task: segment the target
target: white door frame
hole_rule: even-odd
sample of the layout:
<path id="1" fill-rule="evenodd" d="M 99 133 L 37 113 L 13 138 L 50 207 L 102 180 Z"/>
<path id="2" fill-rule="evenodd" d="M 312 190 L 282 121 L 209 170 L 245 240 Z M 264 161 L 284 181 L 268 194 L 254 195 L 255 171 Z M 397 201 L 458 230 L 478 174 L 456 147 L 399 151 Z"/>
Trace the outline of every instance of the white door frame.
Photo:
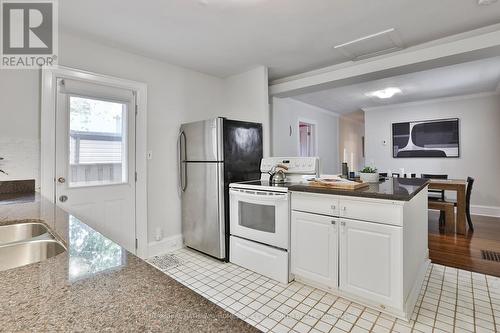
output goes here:
<path id="1" fill-rule="evenodd" d="M 147 162 L 146 158 L 147 152 L 147 85 L 143 83 L 84 71 L 65 67 L 60 66 L 53 68 L 46 68 L 42 69 L 41 88 L 41 186 L 41 195 L 55 203 L 56 143 L 55 139 L 56 127 L 55 121 L 56 117 L 56 110 L 57 78 L 72 79 L 121 88 L 131 90 L 136 94 L 137 113 L 136 120 L 136 152 L 135 161 L 137 176 L 135 195 L 136 214 L 135 218 L 136 228 L 136 254 L 142 258 L 147 258 Z"/>

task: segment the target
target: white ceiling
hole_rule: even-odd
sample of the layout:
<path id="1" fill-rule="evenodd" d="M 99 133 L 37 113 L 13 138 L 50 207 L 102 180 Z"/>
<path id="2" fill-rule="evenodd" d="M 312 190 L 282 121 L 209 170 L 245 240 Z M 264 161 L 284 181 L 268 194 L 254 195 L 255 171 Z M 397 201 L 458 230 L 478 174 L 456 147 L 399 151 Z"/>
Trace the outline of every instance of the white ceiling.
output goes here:
<path id="1" fill-rule="evenodd" d="M 486 92 L 496 92 L 500 87 L 500 57 L 496 57 L 408 74 L 336 88 L 295 96 L 293 98 L 318 107 L 341 114 L 349 113 L 365 108 L 445 97 L 465 95 Z M 397 87 L 402 90 L 402 94 L 397 94 L 389 99 L 382 99 L 366 96 L 365 93 L 384 89 L 388 87 Z"/>
<path id="2" fill-rule="evenodd" d="M 500 22 L 500 2 L 487 6 L 477 6 L 477 0 L 334 0 L 152 0 L 148 1 L 128 0 L 59 0 L 60 21 L 62 28 L 133 52 L 221 77 L 241 72 L 258 65 L 267 65 L 270 69 L 270 78 L 274 79 L 346 61 L 348 57 L 332 46 L 394 27 L 403 44 L 409 46 Z"/>

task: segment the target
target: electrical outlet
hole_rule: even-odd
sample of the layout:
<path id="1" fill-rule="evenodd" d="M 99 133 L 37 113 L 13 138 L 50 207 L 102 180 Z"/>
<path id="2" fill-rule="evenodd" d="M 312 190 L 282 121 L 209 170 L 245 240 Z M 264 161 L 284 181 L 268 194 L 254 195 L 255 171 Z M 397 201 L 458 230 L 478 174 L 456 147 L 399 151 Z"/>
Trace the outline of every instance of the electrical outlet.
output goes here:
<path id="1" fill-rule="evenodd" d="M 162 228 L 156 228 L 155 233 L 155 239 L 156 241 L 160 241 L 163 237 L 163 232 Z"/>

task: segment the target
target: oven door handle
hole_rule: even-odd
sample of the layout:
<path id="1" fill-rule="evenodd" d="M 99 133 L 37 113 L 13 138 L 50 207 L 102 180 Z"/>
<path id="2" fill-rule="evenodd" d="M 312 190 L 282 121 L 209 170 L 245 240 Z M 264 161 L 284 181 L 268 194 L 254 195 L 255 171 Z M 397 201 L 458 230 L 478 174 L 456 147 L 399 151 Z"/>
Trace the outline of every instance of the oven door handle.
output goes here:
<path id="1" fill-rule="evenodd" d="M 242 198 L 254 199 L 268 201 L 281 201 L 288 200 L 288 193 L 282 193 L 276 194 L 278 193 L 273 192 L 273 194 L 255 194 L 249 193 L 246 191 L 240 191 L 232 189 L 231 188 L 230 193 Z M 265 193 L 267 192 L 257 191 L 250 191 L 256 193 L 258 192 L 261 193 Z"/>

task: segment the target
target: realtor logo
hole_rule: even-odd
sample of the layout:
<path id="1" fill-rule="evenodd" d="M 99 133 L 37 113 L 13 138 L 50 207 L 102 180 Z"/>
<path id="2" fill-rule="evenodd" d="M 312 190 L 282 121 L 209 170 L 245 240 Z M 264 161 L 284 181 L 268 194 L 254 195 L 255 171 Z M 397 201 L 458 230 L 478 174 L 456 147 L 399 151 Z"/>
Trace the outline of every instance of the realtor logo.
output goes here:
<path id="1" fill-rule="evenodd" d="M 1 0 L 1 53 L 2 57 L 1 68 L 39 68 L 43 66 L 54 66 L 57 58 L 56 54 L 57 46 L 57 20 L 56 1 L 52 0 L 44 0 L 38 1 L 26 0 L 22 1 L 18 0 Z"/>

